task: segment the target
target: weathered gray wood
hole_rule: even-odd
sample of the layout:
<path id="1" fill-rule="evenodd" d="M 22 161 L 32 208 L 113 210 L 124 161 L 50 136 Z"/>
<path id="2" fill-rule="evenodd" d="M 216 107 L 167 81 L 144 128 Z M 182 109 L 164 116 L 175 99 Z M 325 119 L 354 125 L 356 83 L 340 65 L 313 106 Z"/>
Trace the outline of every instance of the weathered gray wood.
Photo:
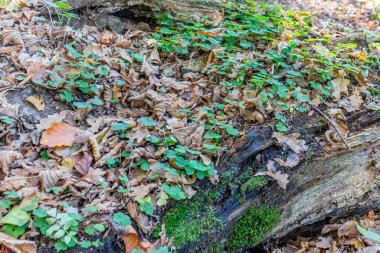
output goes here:
<path id="1" fill-rule="evenodd" d="M 223 159 L 219 169 L 220 174 L 228 175 L 229 182 L 227 186 L 223 183 L 215 186 L 220 194 L 213 204 L 217 214 L 222 220 L 223 230 L 213 231 L 203 237 L 201 242 L 188 246 L 180 252 L 191 252 L 196 248 L 200 248 L 207 252 L 212 252 L 211 247 L 223 244 L 229 237 L 230 228 L 249 208 L 262 206 L 277 207 L 281 213 L 280 222 L 266 235 L 265 240 L 285 241 L 309 230 L 318 229 L 322 223 L 332 218 L 336 220 L 354 215 L 363 214 L 369 210 L 379 209 L 380 199 L 379 185 L 380 181 L 380 110 L 374 113 L 360 112 L 348 118 L 350 129 L 355 132 L 347 140 L 352 150 L 347 151 L 342 143 L 342 149 L 326 151 L 319 153 L 312 149 L 310 155 L 298 168 L 288 169 L 289 178 L 290 182 L 286 190 L 282 190 L 275 182 L 259 191 L 254 191 L 246 194 L 242 204 L 239 186 L 240 175 L 244 174 L 247 164 L 255 166 L 254 158 L 257 154 L 268 155 L 276 151 L 269 128 L 260 131 L 254 130 Z M 313 137 L 308 141 L 312 144 L 314 138 L 326 130 L 327 124 L 312 124 L 306 129 L 299 129 L 305 136 L 309 135 Z"/>
<path id="2" fill-rule="evenodd" d="M 76 9 L 85 8 L 92 8 L 96 7 L 100 8 L 105 12 L 109 13 L 113 13 L 127 9 L 133 12 L 148 13 L 156 13 L 164 11 L 171 12 L 189 12 L 199 14 L 212 12 L 218 5 L 222 1 L 218 0 L 74 0 L 70 2 L 71 6 Z"/>

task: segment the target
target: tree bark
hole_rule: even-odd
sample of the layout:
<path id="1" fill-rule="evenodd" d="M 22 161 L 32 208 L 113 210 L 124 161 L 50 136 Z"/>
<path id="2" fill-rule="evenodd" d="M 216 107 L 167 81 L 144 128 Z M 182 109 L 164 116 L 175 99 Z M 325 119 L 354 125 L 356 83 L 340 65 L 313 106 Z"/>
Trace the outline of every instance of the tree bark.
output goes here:
<path id="1" fill-rule="evenodd" d="M 214 252 L 215 245 L 225 245 L 233 236 L 231 232 L 234 225 L 249 209 L 263 206 L 276 207 L 280 213 L 280 220 L 272 230 L 262 235 L 261 242 L 273 241 L 277 243 L 282 243 L 299 235 L 317 231 L 323 224 L 351 216 L 361 215 L 370 210 L 377 210 L 380 203 L 380 193 L 379 188 L 380 178 L 379 174 L 380 168 L 380 110 L 374 113 L 362 112 L 348 119 L 350 128 L 353 133 L 347 140 L 351 150 L 346 150 L 342 144 L 342 149 L 326 149 L 321 151 L 320 147 L 315 145 L 315 138 L 328 129 L 326 124 L 312 124 L 306 129 L 296 128 L 296 132 L 303 132 L 303 136 L 313 136 L 308 140 L 308 144 L 311 149 L 308 156 L 297 168 L 293 168 L 286 171 L 289 175 L 289 183 L 286 190 L 280 189 L 276 181 L 261 189 L 246 193 L 242 202 L 239 187 L 243 182 L 239 182 L 248 166 L 259 166 L 257 159 L 258 155 L 268 159 L 280 150 L 274 146 L 275 142 L 271 137 L 271 129 L 252 130 L 241 144 L 231 150 L 230 154 L 225 157 L 219 167 L 219 175 L 228 175 L 229 181 L 228 185 L 221 183 L 215 186 L 220 195 L 212 204 L 217 216 L 221 219 L 221 228 L 204 235 L 199 242 L 192 243 L 183 248 L 180 252 L 191 252 L 198 250 L 205 252 Z M 236 252 L 245 248 L 241 248 L 227 251 Z M 311 122 L 306 120 L 300 118 L 300 122 Z M 244 245 L 249 248 L 255 245 Z"/>
<path id="2" fill-rule="evenodd" d="M 210 15 L 215 9 L 219 8 L 220 0 L 72 0 L 68 2 L 76 12 L 77 11 L 86 20 L 91 24 L 95 24 L 99 29 L 110 29 L 119 33 L 121 33 L 128 29 L 137 30 L 150 30 L 150 25 L 154 23 L 155 16 L 165 13 L 178 13 L 194 15 L 195 14 L 200 16 L 205 15 Z"/>

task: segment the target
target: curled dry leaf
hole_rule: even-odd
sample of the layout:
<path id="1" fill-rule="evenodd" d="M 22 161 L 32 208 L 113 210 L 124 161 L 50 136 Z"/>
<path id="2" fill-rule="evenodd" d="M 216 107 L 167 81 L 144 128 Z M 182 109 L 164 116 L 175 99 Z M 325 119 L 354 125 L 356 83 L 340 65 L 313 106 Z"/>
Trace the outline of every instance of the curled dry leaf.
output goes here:
<path id="1" fill-rule="evenodd" d="M 255 174 L 255 176 L 261 176 L 266 175 L 271 177 L 276 180 L 281 188 L 286 189 L 286 187 L 289 182 L 288 178 L 289 176 L 288 174 L 284 173 L 280 172 L 282 171 L 276 171 L 278 172 L 274 173 L 271 171 L 266 171 L 264 172 L 260 172 Z"/>
<path id="2" fill-rule="evenodd" d="M 215 10 L 212 17 L 212 20 L 214 24 L 212 25 L 217 26 L 223 22 L 224 18 L 224 13 L 219 11 L 220 10 Z"/>
<path id="3" fill-rule="evenodd" d="M 356 226 L 356 222 L 352 220 L 345 222 L 344 224 L 339 227 L 338 232 L 338 236 L 341 237 L 345 236 L 350 237 L 356 237 L 360 235 L 359 231 L 358 231 Z"/>
<path id="4" fill-rule="evenodd" d="M 43 189 L 51 188 L 52 187 L 56 186 L 58 182 L 62 179 L 63 179 L 67 178 L 68 174 L 68 170 L 62 169 L 60 170 L 45 170 L 41 171 L 39 175 Z"/>
<path id="5" fill-rule="evenodd" d="M 31 103 L 38 111 L 43 111 L 45 107 L 45 104 L 42 98 L 38 96 L 34 95 L 27 97 L 27 101 Z"/>
<path id="6" fill-rule="evenodd" d="M 330 81 L 333 86 L 334 91 L 332 92 L 332 96 L 338 100 L 340 100 L 341 96 L 348 93 L 348 87 L 350 83 L 351 82 L 347 79 L 342 78 L 344 77 L 339 77 Z"/>
<path id="7" fill-rule="evenodd" d="M 272 135 L 272 137 L 277 139 L 280 144 L 284 143 L 294 152 L 298 154 L 302 152 L 304 152 L 308 150 L 308 147 L 305 140 L 299 139 L 300 135 L 299 133 L 295 133 L 287 135 L 284 134 L 279 132 L 274 132 Z"/>
<path id="8" fill-rule="evenodd" d="M 246 120 L 254 122 L 257 122 L 261 124 L 264 122 L 264 117 L 260 112 L 256 111 L 252 112 L 242 108 L 240 108 L 240 115 Z"/>
<path id="9" fill-rule="evenodd" d="M 214 38 L 219 38 L 221 36 L 225 29 L 223 28 L 215 28 L 210 30 L 204 31 L 198 31 L 199 34 L 209 37 Z"/>
<path id="10" fill-rule="evenodd" d="M 19 106 L 18 104 L 10 104 L 7 100 L 5 94 L 6 93 L 0 93 L 0 114 L 6 115 L 13 118 L 18 118 L 18 114 Z"/>
<path id="11" fill-rule="evenodd" d="M 6 250 L 8 249 L 15 253 L 36 253 L 37 251 L 37 247 L 34 241 L 22 240 L 17 239 L 10 236 L 2 232 L 0 232 L 0 244 L 5 247 L 5 251 L 3 252 L 10 252 Z"/>
<path id="12" fill-rule="evenodd" d="M 190 145 L 192 144 L 199 147 L 202 143 L 202 138 L 204 131 L 204 130 L 203 126 L 199 126 L 196 125 L 188 127 L 185 128 L 177 129 L 172 132 L 173 134 L 181 145 Z"/>
<path id="13" fill-rule="evenodd" d="M 138 235 L 135 229 L 134 229 L 131 225 L 126 228 L 126 234 L 122 235 L 122 239 L 124 243 L 125 249 L 125 253 L 130 253 L 134 250 L 139 250 L 144 252 L 147 253 L 151 250 L 155 248 L 154 247 L 150 242 L 145 239 L 140 240 Z"/>
<path id="14" fill-rule="evenodd" d="M 75 164 L 74 167 L 75 171 L 79 172 L 82 176 L 87 175 L 88 172 L 91 166 L 92 160 L 93 162 L 93 157 L 88 153 L 86 152 L 82 152 L 84 153 L 81 153 L 74 155 Z"/>
<path id="15" fill-rule="evenodd" d="M 207 166 L 210 164 L 211 164 L 212 161 L 209 157 L 202 154 L 198 155 L 201 157 L 203 163 Z"/>
<path id="16" fill-rule="evenodd" d="M 361 51 L 359 51 L 352 53 L 351 56 L 357 59 L 362 61 L 366 61 L 367 57 L 368 57 L 365 53 Z"/>
<path id="17" fill-rule="evenodd" d="M 282 159 L 276 158 L 273 159 L 281 166 L 292 168 L 298 165 L 300 161 L 300 159 L 298 155 L 294 153 L 290 153 L 287 158 L 286 162 L 285 163 Z"/>
<path id="18" fill-rule="evenodd" d="M 146 234 L 150 234 L 151 231 L 152 233 L 153 227 L 148 217 L 148 216 L 141 212 L 140 212 L 137 204 L 131 201 L 128 201 L 126 208 L 130 216 L 137 224 L 142 231 Z"/>
<path id="19" fill-rule="evenodd" d="M 96 159 L 94 160 L 98 160 L 101 156 L 100 149 L 100 147 L 95 137 L 94 136 L 90 136 L 89 139 L 88 138 L 90 144 L 92 148 L 92 151 L 93 157 Z"/>
<path id="20" fill-rule="evenodd" d="M 56 123 L 52 124 L 50 128 L 47 129 L 43 132 L 42 137 L 40 142 L 41 144 L 49 147 L 70 146 L 70 147 L 74 145 L 76 139 L 78 134 L 78 128 L 71 126 L 66 123 L 62 122 L 58 123 Z"/>
<path id="21" fill-rule="evenodd" d="M 79 181 L 83 181 L 88 183 L 95 184 L 95 183 L 100 181 L 104 181 L 104 178 L 105 172 L 100 169 L 97 169 L 90 171 L 87 175 L 79 179 Z"/>
<path id="22" fill-rule="evenodd" d="M 23 157 L 19 152 L 12 150 L 0 150 L 0 168 L 4 174 L 8 175 L 9 173 L 9 167 L 11 163 L 18 159 L 22 159 Z"/>
<path id="23" fill-rule="evenodd" d="M 27 179 L 24 177 L 15 176 L 13 177 L 5 177 L 0 184 L 0 192 L 16 190 L 23 188 L 28 185 L 28 179 Z"/>
<path id="24" fill-rule="evenodd" d="M 104 45 L 108 45 L 112 44 L 113 40 L 115 39 L 116 35 L 115 33 L 107 30 L 106 30 L 100 34 L 100 43 Z"/>
<path id="25" fill-rule="evenodd" d="M 141 185 L 133 187 L 131 195 L 136 201 L 148 195 L 151 190 L 158 186 L 155 184 L 146 184 L 148 185 L 141 184 Z"/>

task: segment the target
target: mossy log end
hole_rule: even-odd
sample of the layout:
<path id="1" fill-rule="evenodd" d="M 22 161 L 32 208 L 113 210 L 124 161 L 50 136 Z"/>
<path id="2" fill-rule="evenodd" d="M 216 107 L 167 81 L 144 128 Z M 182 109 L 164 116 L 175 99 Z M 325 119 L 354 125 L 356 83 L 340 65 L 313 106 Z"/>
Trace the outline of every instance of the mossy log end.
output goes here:
<path id="1" fill-rule="evenodd" d="M 253 247 L 259 243 L 269 241 L 281 243 L 300 235 L 306 235 L 319 229 L 327 222 L 333 221 L 352 216 L 361 215 L 370 210 L 377 210 L 380 203 L 380 175 L 380 111 L 374 113 L 362 112 L 355 115 L 348 119 L 349 126 L 352 132 L 347 140 L 351 150 L 346 150 L 343 145 L 341 149 L 322 148 L 316 144 L 315 137 L 322 135 L 328 126 L 322 123 L 323 119 L 316 119 L 306 128 L 295 126 L 296 132 L 301 132 L 304 138 L 309 136 L 308 143 L 310 150 L 305 156 L 304 161 L 296 168 L 288 169 L 289 178 L 290 182 L 285 190 L 280 189 L 276 182 L 263 182 L 259 176 L 257 182 L 251 181 L 256 169 L 264 164 L 258 162 L 258 157 L 269 160 L 276 152 L 280 152 L 281 148 L 276 147 L 275 142 L 271 137 L 270 127 L 259 130 L 252 130 L 238 147 L 232 148 L 230 153 L 224 157 L 218 169 L 222 180 L 215 187 L 205 182 L 200 187 L 205 194 L 207 201 L 197 200 L 191 204 L 198 203 L 199 207 L 204 206 L 214 214 L 211 222 L 202 227 L 197 236 L 192 238 L 181 237 L 180 252 L 224 252 L 237 252 Z M 195 216 L 183 216 L 184 222 L 177 221 L 169 230 L 175 239 L 177 231 L 176 226 L 191 226 L 193 220 L 211 216 L 209 211 L 204 215 L 200 207 Z M 172 213 L 176 213 L 176 207 L 172 207 Z"/>

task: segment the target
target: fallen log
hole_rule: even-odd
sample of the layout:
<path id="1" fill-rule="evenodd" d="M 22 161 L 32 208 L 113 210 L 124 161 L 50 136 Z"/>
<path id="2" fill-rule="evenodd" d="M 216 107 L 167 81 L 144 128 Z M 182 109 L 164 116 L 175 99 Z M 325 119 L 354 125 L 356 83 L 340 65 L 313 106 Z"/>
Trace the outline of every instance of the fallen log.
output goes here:
<path id="1" fill-rule="evenodd" d="M 308 144 L 311 148 L 301 165 L 297 168 L 287 169 L 290 182 L 286 190 L 279 189 L 278 185 L 274 182 L 264 187 L 246 192 L 241 191 L 246 182 L 253 178 L 257 167 L 263 166 L 262 162 L 274 156 L 279 150 L 271 136 L 271 128 L 265 128 L 261 130 L 252 130 L 242 142 L 221 160 L 218 170 L 221 178 L 220 183 L 214 186 L 204 182 L 198 190 L 206 193 L 204 198 L 196 198 L 183 205 L 178 205 L 168 210 L 164 219 L 168 234 L 174 237 L 180 252 L 218 252 L 223 249 L 229 252 L 238 252 L 252 247 L 261 242 L 273 241 L 277 243 L 282 243 L 299 235 L 318 230 L 324 223 L 355 215 L 361 215 L 370 210 L 377 210 L 380 203 L 380 193 L 378 189 L 380 178 L 378 174 L 380 167 L 380 111 L 373 113 L 361 112 L 347 119 L 352 132 L 347 142 L 352 151 L 345 149 L 344 144 L 340 149 L 323 148 L 315 144 L 315 137 L 323 133 L 327 128 L 326 124 L 317 124 L 321 119 L 315 119 L 307 129 L 295 128 L 297 132 L 303 132 L 303 136 L 315 136 L 308 139 Z M 183 221 L 172 221 L 179 218 L 174 214 L 185 211 L 187 215 L 182 215 Z M 199 226 L 197 231 L 198 235 L 191 226 Z M 186 231 L 192 231 L 191 237 Z M 199 210 L 194 214 L 193 209 Z M 205 203 L 209 204 L 204 209 Z"/>
<path id="2" fill-rule="evenodd" d="M 162 0 L 113 0 L 74 0 L 68 2 L 75 12 L 89 22 L 83 22 L 91 25 L 95 25 L 101 29 L 110 29 L 116 32 L 121 33 L 126 30 L 130 29 L 149 30 L 151 24 L 155 23 L 155 17 L 164 13 L 178 13 L 194 15 L 209 15 L 220 6 L 221 0 Z M 54 13 L 54 9 L 49 11 Z M 45 14 L 48 14 L 47 9 Z"/>

